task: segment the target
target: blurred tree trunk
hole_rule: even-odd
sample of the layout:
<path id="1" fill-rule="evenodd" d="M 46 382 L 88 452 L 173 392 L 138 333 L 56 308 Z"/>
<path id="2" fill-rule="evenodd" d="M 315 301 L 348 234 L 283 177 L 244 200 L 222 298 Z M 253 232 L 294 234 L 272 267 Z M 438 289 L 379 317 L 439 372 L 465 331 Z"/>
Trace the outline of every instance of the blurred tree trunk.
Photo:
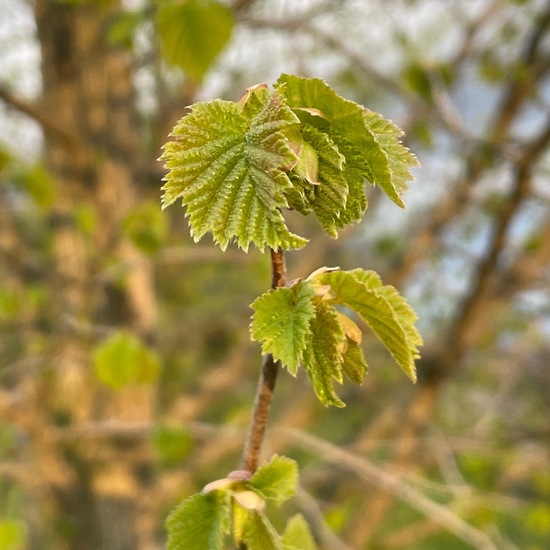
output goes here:
<path id="1" fill-rule="evenodd" d="M 153 409 L 153 389 L 124 389 L 114 395 L 103 395 L 95 380 L 89 364 L 89 341 L 74 336 L 75 327 L 106 323 L 130 327 L 143 337 L 152 338 L 156 321 L 151 269 L 124 235 L 121 222 L 137 201 L 136 162 L 139 144 L 129 52 L 107 43 L 105 32 L 110 19 L 119 8 L 116 2 L 78 4 L 36 0 L 35 13 L 42 58 L 43 97 L 45 148 L 45 161 L 57 184 L 56 211 L 54 217 L 54 291 L 57 321 L 51 375 L 42 380 L 43 387 L 36 393 L 36 410 L 45 410 L 65 424 L 81 423 L 101 418 L 132 420 L 150 419 Z M 48 425 L 36 435 L 43 450 L 36 455 L 50 457 L 49 465 L 41 469 L 46 483 L 53 490 L 55 507 L 61 515 L 58 519 L 72 524 L 73 537 L 69 537 L 66 547 L 85 550 L 95 548 L 123 549 L 146 548 L 152 534 L 143 532 L 143 540 L 139 540 L 140 487 L 132 471 L 135 461 L 117 462 L 118 470 L 109 464 L 109 448 L 88 450 L 85 460 L 76 447 L 59 451 L 54 438 L 48 438 Z M 123 282 L 106 280 L 104 275 L 109 258 L 122 258 Z M 83 228 L 82 215 L 92 220 L 88 228 Z M 90 456 L 102 459 L 100 464 L 90 464 Z"/>

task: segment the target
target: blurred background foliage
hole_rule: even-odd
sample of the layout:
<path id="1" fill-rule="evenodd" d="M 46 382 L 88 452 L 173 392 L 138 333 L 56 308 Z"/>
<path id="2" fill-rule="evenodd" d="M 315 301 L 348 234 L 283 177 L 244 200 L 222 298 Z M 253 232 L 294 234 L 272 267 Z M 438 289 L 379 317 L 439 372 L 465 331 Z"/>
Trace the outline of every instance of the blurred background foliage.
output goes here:
<path id="1" fill-rule="evenodd" d="M 374 340 L 364 341 L 371 370 L 362 388 L 342 387 L 345 410 L 324 409 L 303 377 L 279 379 L 265 454 L 279 451 L 300 461 L 302 485 L 297 499 L 277 513 L 304 512 L 322 549 L 547 549 L 550 534 L 550 4 L 545 0 L 387 0 L 233 0 L 0 0 L 0 545 L 0 549 L 151 550 L 163 547 L 165 515 L 179 500 L 238 467 L 260 363 L 259 347 L 248 342 L 249 304 L 270 285 L 269 260 L 256 251 L 222 253 L 207 240 L 192 244 L 181 208 L 159 211 L 162 168 L 156 160 L 172 126 L 192 102 L 216 97 L 237 100 L 249 85 L 274 81 L 282 71 L 325 78 L 339 93 L 391 118 L 406 131 L 406 142 L 422 161 L 403 212 L 371 189 L 365 221 L 332 242 L 309 220 L 291 216 L 292 225 L 312 238 L 309 246 L 288 256 L 289 278 L 305 276 L 321 265 L 375 269 L 405 294 L 418 312 L 425 341 L 417 385 L 411 385 Z"/>

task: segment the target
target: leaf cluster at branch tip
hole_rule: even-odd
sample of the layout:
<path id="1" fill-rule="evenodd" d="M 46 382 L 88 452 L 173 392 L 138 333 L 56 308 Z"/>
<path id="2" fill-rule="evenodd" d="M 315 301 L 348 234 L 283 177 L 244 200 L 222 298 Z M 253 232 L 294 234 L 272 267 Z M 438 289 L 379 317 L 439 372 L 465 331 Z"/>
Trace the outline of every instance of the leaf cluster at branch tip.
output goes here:
<path id="1" fill-rule="evenodd" d="M 403 208 L 402 195 L 411 176 L 409 169 L 417 163 L 416 158 L 400 143 L 401 131 L 382 116 L 340 96 L 320 79 L 282 75 L 271 92 L 264 84 L 250 87 L 239 102 L 217 100 L 193 105 L 190 113 L 179 121 L 171 135 L 174 139 L 166 144 L 161 157 L 168 171 L 163 188 L 163 208 L 180 199 L 186 210 L 192 235 L 196 241 L 209 232 L 224 251 L 232 240 L 246 252 L 252 243 L 262 250 L 266 247 L 286 250 L 303 247 L 308 241 L 289 230 L 282 213 L 287 208 L 305 214 L 314 213 L 324 230 L 332 237 L 337 237 L 339 229 L 360 220 L 367 206 L 364 183 L 377 184 L 397 204 Z"/>
<path id="2" fill-rule="evenodd" d="M 299 517 L 293 517 L 282 537 L 278 534 L 263 512 L 266 502 L 273 502 L 277 505 L 294 496 L 298 478 L 298 472 L 296 462 L 286 457 L 275 455 L 269 462 L 263 465 L 252 475 L 243 476 L 241 471 L 233 472 L 226 478 L 209 483 L 201 492 L 183 500 L 171 513 L 166 522 L 169 533 L 168 550 L 223 550 L 225 537 L 231 534 L 236 545 L 245 544 L 249 550 L 286 550 L 290 548 L 286 538 L 291 542 L 300 534 L 306 537 L 311 537 L 305 524 Z M 308 548 L 315 548 L 312 541 Z"/>
<path id="3" fill-rule="evenodd" d="M 411 307 L 393 286 L 383 285 L 376 272 L 357 269 L 348 272 L 326 268 L 317 271 L 305 280 L 298 280 L 290 286 L 269 291 L 255 300 L 252 305 L 254 312 L 251 325 L 251 338 L 261 343 L 263 353 L 270 353 L 295 376 L 300 365 L 304 368 L 320 401 L 325 404 L 340 407 L 345 406 L 334 390 L 333 382 L 343 383 L 344 375 L 355 384 L 361 384 L 367 371 L 367 365 L 361 347 L 362 331 L 353 319 L 340 309 L 353 311 L 373 332 L 390 353 L 396 362 L 412 381 L 416 380 L 415 361 L 419 356 L 418 347 L 422 344 L 422 340 L 414 324 L 417 318 Z"/>

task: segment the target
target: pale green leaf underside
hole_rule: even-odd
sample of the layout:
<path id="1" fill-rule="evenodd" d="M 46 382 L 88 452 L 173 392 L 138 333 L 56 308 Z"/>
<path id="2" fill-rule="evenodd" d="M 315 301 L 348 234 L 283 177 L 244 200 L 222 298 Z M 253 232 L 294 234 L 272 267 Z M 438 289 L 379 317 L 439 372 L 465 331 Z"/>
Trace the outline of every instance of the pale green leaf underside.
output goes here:
<path id="1" fill-rule="evenodd" d="M 168 516 L 166 523 L 169 533 L 167 549 L 172 550 L 223 550 L 224 535 L 229 533 L 230 515 L 230 497 L 228 492 L 213 491 L 205 494 L 196 494 L 184 500 Z"/>
<path id="2" fill-rule="evenodd" d="M 416 374 L 414 360 L 418 355 L 417 345 L 421 343 L 421 339 L 413 325 L 414 321 L 410 314 L 410 309 L 402 297 L 397 298 L 393 292 L 386 287 L 376 287 L 371 273 L 359 269 L 349 272 L 337 272 L 324 273 L 318 277 L 319 284 L 329 284 L 332 292 L 331 303 L 340 304 L 350 308 L 359 314 L 392 355 L 398 364 L 411 379 L 415 382 Z"/>
<path id="3" fill-rule="evenodd" d="M 307 241 L 289 232 L 280 210 L 288 205 L 284 191 L 292 185 L 289 178 L 281 168 L 295 161 L 296 157 L 285 137 L 284 130 L 295 128 L 297 119 L 276 94 L 272 94 L 262 110 L 250 120 L 243 116 L 236 103 L 218 100 L 213 102 L 196 104 L 189 115 L 180 120 L 172 134 L 175 139 L 165 145 L 162 157 L 169 171 L 165 179 L 163 202 L 163 208 L 180 198 L 187 211 L 192 235 L 196 241 L 210 231 L 216 243 L 224 250 L 233 238 L 246 251 L 252 242 L 261 249 L 265 247 L 289 249 L 302 247 Z"/>
<path id="4" fill-rule="evenodd" d="M 313 286 L 306 282 L 301 282 L 290 288 L 280 288 L 264 294 L 255 300 L 251 306 L 254 310 L 251 326 L 251 335 L 253 340 L 261 342 L 263 354 L 270 353 L 284 364 L 291 374 L 295 375 L 302 360 L 304 351 L 310 331 L 310 323 L 315 314 L 315 310 L 312 301 L 314 294 Z"/>
<path id="5" fill-rule="evenodd" d="M 283 456 L 279 456 L 275 455 L 268 463 L 261 466 L 254 474 L 249 482 L 252 487 L 268 500 L 272 500 L 279 504 L 288 499 L 294 496 L 298 479 L 298 469 L 295 461 Z"/>

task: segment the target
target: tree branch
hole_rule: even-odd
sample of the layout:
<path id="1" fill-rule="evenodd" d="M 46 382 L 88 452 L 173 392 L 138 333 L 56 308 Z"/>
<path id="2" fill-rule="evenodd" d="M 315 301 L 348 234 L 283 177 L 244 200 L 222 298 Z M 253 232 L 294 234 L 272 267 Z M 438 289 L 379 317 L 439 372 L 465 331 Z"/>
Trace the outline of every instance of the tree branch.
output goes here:
<path id="1" fill-rule="evenodd" d="M 31 118 L 40 125 L 45 133 L 71 147 L 77 147 L 80 141 L 77 135 L 58 124 L 56 120 L 47 115 L 39 106 L 32 102 L 26 101 L 17 97 L 7 90 L 4 86 L 0 85 L 0 99 L 9 106 Z"/>
<path id="2" fill-rule="evenodd" d="M 293 429 L 282 429 L 281 432 L 289 436 L 294 444 L 313 453 L 324 461 L 336 467 L 350 471 L 367 482 L 379 488 L 392 494 L 446 529 L 462 540 L 481 550 L 496 550 L 496 546 L 489 536 L 473 527 L 464 521 L 448 508 L 432 500 L 397 476 L 388 472 L 363 458 L 304 432 Z"/>

